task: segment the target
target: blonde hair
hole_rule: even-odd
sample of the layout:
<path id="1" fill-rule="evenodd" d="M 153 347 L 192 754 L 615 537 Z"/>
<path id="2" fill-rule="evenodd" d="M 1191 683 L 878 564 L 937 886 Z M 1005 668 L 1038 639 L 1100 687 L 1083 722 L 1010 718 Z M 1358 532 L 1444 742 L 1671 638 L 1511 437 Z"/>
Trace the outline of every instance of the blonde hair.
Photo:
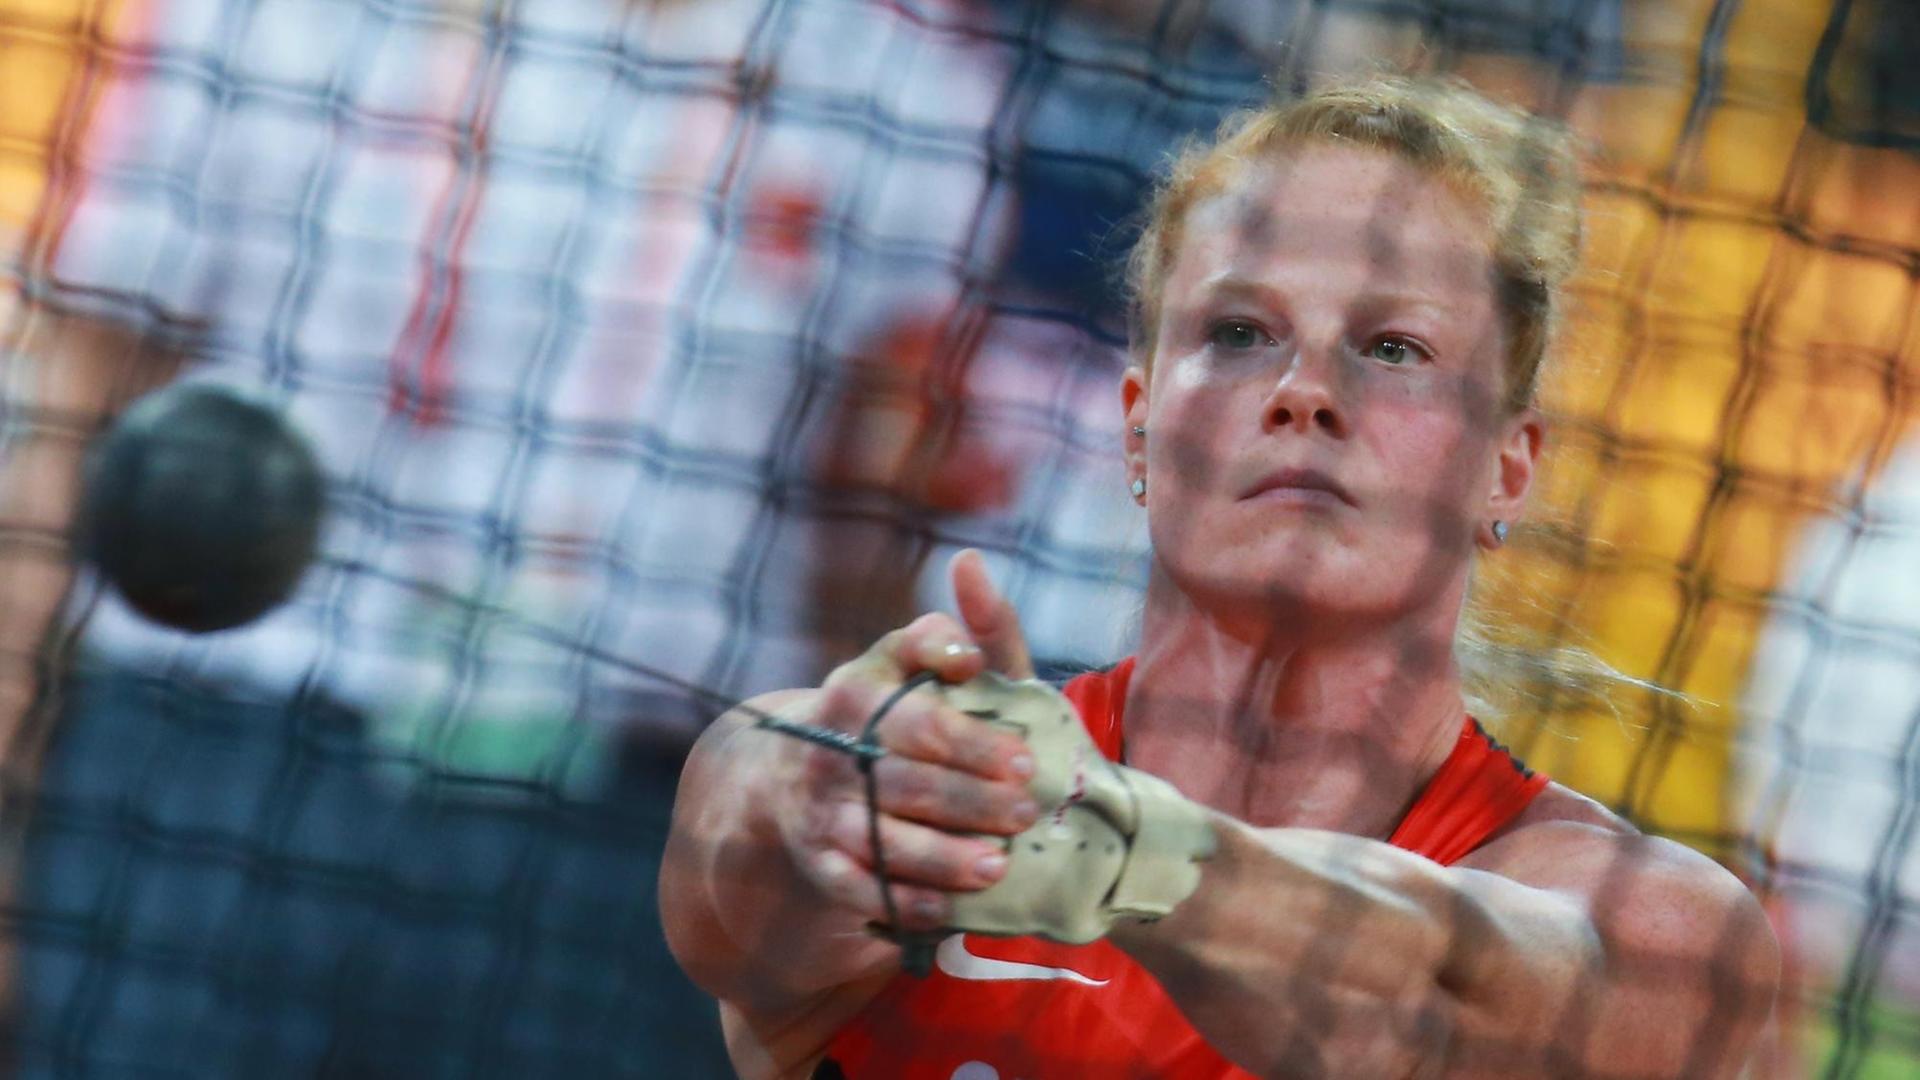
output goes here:
<path id="1" fill-rule="evenodd" d="M 1146 210 L 1146 223 L 1126 264 L 1132 338 L 1139 362 L 1149 367 L 1159 331 L 1161 294 L 1183 240 L 1186 221 L 1194 206 L 1227 190 L 1241 169 L 1313 142 L 1383 150 L 1446 181 L 1485 208 L 1492 237 L 1497 289 L 1507 342 L 1505 404 L 1514 413 L 1530 404 L 1561 313 L 1563 284 L 1578 265 L 1580 240 L 1579 173 L 1573 139 L 1563 127 L 1488 100 L 1459 82 L 1374 76 L 1230 118 L 1213 141 L 1185 149 L 1155 191 Z"/>
<path id="2" fill-rule="evenodd" d="M 1502 400 L 1508 416 L 1532 406 L 1564 309 L 1564 285 L 1578 267 L 1581 232 L 1579 159 L 1574 138 L 1563 126 L 1491 101 L 1459 81 L 1375 75 L 1329 86 L 1310 95 L 1230 117 L 1213 140 L 1184 148 L 1155 189 L 1145 210 L 1145 223 L 1125 266 L 1134 359 L 1150 372 L 1160 327 L 1161 299 L 1194 206 L 1226 192 L 1247 168 L 1312 144 L 1376 149 L 1417 166 L 1476 202 L 1487 216 L 1506 351 Z M 1520 620 L 1496 617 L 1475 590 L 1464 607 L 1453 645 L 1469 706 L 1483 718 L 1518 709 L 1614 708 L 1613 691 L 1630 687 L 1668 694 L 1657 685 L 1624 675 L 1579 645 L 1530 643 Z"/>

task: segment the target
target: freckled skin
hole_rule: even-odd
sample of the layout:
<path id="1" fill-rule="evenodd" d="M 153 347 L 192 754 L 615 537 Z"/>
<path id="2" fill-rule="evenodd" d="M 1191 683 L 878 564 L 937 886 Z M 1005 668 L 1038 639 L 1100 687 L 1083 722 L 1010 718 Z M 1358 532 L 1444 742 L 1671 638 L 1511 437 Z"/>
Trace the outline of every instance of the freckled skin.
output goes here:
<path id="1" fill-rule="evenodd" d="M 1153 544 L 1161 565 L 1184 592 L 1226 611 L 1246 604 L 1271 611 L 1276 589 L 1315 613 L 1367 617 L 1441 603 L 1464 584 L 1467 548 L 1514 494 L 1503 487 L 1502 453 L 1523 453 L 1539 431 L 1533 415 L 1502 416 L 1498 407 L 1504 342 L 1493 288 L 1494 265 L 1484 213 L 1444 182 L 1384 154 L 1327 146 L 1304 150 L 1285 163 L 1249 168 L 1229 192 L 1195 207 L 1166 287 L 1151 373 L 1131 372 L 1126 390 L 1129 418 L 1152 431 L 1139 464 L 1148 483 Z M 1283 466 L 1322 470 L 1348 491 L 1353 503 L 1244 497 L 1261 476 Z"/>

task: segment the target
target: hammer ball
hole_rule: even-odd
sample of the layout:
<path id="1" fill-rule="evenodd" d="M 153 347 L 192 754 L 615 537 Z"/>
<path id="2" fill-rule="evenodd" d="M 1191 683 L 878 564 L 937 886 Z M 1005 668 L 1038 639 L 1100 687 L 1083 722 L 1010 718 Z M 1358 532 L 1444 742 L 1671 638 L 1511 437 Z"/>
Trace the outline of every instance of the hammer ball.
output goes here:
<path id="1" fill-rule="evenodd" d="M 129 407 L 89 450 L 76 526 L 78 548 L 137 612 L 157 623 L 196 634 L 232 628 L 254 620 L 287 599 L 314 557 L 325 504 L 325 477 L 308 445 L 275 410 L 234 389 L 206 384 L 176 384 L 147 395 Z"/>

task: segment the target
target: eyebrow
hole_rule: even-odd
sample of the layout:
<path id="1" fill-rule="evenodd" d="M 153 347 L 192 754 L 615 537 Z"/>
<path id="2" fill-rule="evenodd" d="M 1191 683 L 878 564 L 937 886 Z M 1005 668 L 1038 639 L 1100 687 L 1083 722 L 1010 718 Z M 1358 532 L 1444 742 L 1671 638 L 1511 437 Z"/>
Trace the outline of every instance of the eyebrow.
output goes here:
<path id="1" fill-rule="evenodd" d="M 1194 299 L 1201 302 L 1212 300 L 1229 300 L 1242 297 L 1259 302 L 1272 304 L 1284 299 L 1284 291 L 1257 279 L 1233 272 L 1226 272 L 1202 281 L 1193 292 Z M 1445 312 L 1450 305 L 1432 294 L 1413 289 L 1380 288 L 1365 290 L 1354 298 L 1352 305 L 1370 311 L 1416 308 Z"/>
<path id="2" fill-rule="evenodd" d="M 1205 298 L 1229 298 L 1244 296 L 1262 300 L 1274 298 L 1280 291 L 1255 279 L 1232 273 L 1218 274 L 1201 282 L 1193 294 Z"/>

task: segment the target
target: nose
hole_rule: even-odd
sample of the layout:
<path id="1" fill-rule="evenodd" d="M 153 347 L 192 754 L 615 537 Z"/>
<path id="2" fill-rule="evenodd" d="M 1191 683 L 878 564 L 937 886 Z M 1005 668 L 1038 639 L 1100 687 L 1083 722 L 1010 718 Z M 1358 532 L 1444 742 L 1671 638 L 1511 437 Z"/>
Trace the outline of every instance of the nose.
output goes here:
<path id="1" fill-rule="evenodd" d="M 1332 361 L 1318 350 L 1302 347 L 1278 378 L 1263 405 L 1263 428 L 1270 433 L 1292 429 L 1304 434 L 1317 431 L 1340 439 L 1349 432 L 1345 412 L 1340 405 L 1334 382 L 1337 377 Z"/>

